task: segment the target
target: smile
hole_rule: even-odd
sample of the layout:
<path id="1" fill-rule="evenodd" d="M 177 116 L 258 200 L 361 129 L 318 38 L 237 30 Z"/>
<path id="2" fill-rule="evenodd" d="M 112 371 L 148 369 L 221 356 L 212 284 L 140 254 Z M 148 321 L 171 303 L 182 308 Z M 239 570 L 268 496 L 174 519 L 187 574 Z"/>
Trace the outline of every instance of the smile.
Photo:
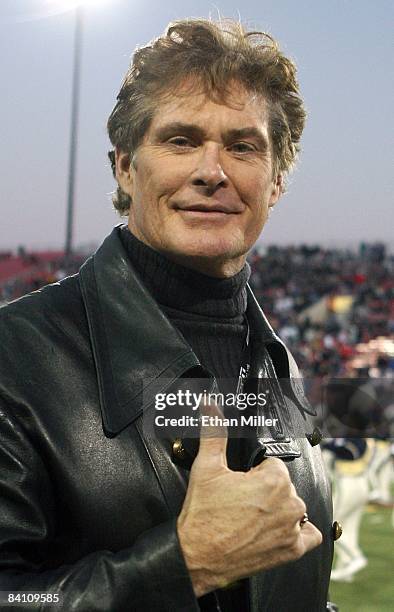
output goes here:
<path id="1" fill-rule="evenodd" d="M 203 210 L 191 209 L 177 209 L 177 212 L 186 220 L 193 221 L 222 221 L 229 220 L 233 216 L 240 213 L 226 212 L 215 209 L 207 209 Z"/>
<path id="2" fill-rule="evenodd" d="M 205 203 L 185 204 L 181 204 L 175 207 L 177 211 L 190 217 L 201 218 L 222 218 L 230 215 L 239 214 L 243 211 L 242 207 L 233 203 L 212 202 L 209 204 Z"/>

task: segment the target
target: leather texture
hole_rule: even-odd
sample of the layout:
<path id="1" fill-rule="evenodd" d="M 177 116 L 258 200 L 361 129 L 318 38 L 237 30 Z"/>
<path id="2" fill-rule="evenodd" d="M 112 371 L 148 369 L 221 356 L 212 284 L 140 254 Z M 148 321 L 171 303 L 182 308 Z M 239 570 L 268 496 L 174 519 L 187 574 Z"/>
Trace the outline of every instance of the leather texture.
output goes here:
<path id="1" fill-rule="evenodd" d="M 0 589 L 61 593 L 65 612 L 189 612 L 217 608 L 213 596 L 196 601 L 177 537 L 176 518 L 181 509 L 187 485 L 188 469 L 174 463 L 171 453 L 172 441 L 148 436 L 141 422 L 151 394 L 169 379 L 175 380 L 192 368 L 201 368 L 201 376 L 207 376 L 187 343 L 166 318 L 133 271 L 115 228 L 98 250 L 82 267 L 80 273 L 13 302 L 0 310 Z M 252 577 L 249 581 L 249 608 L 251 612 L 324 612 L 332 558 L 331 497 L 318 446 L 313 448 L 305 437 L 296 440 L 301 456 L 287 463 L 293 482 L 307 504 L 309 517 L 323 532 L 324 543 L 298 561 Z M 248 312 L 256 354 L 255 362 L 256 376 L 263 375 L 268 350 L 277 375 L 286 380 L 285 387 L 289 410 L 305 433 L 311 433 L 310 410 L 297 379 L 296 365 L 289 352 L 272 330 L 249 289 Z M 247 440 L 245 466 L 260 444 L 257 439 Z"/>

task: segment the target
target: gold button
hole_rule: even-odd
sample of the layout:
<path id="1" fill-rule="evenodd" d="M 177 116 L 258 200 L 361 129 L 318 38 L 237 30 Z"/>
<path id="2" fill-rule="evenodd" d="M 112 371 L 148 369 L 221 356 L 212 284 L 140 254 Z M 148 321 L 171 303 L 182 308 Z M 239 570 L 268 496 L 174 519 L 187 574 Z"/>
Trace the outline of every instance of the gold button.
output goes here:
<path id="1" fill-rule="evenodd" d="M 172 448 L 172 452 L 175 458 L 180 459 L 184 459 L 185 457 L 185 449 L 184 447 L 181 439 L 176 439 L 173 444 Z"/>
<path id="2" fill-rule="evenodd" d="M 317 445 L 321 442 L 322 438 L 322 434 L 320 430 L 316 427 L 313 431 L 312 434 L 308 434 L 307 437 L 312 447 L 316 446 Z"/>
<path id="3" fill-rule="evenodd" d="M 333 526 L 333 537 L 334 541 L 338 540 L 341 536 L 343 532 L 342 525 L 338 521 L 334 521 Z"/>

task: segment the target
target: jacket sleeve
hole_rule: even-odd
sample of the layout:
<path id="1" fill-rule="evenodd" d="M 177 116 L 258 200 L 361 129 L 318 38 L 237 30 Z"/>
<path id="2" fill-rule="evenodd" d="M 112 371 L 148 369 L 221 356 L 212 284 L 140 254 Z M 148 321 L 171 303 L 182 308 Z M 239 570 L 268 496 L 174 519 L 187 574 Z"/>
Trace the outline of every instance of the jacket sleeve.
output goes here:
<path id="1" fill-rule="evenodd" d="M 0 591 L 16 591 L 60 594 L 60 605 L 41 604 L 40 610 L 63 610 L 69 612 L 136 612 L 140 611 L 177 612 L 191 612 L 200 610 L 196 599 L 178 540 L 175 519 L 163 523 L 140 535 L 132 547 L 116 552 L 104 550 L 94 552 L 68 565 L 62 565 L 49 569 L 47 559 L 56 556 L 56 504 L 53 489 L 48 472 L 34 442 L 23 429 L 11 420 L 0 404 Z"/>

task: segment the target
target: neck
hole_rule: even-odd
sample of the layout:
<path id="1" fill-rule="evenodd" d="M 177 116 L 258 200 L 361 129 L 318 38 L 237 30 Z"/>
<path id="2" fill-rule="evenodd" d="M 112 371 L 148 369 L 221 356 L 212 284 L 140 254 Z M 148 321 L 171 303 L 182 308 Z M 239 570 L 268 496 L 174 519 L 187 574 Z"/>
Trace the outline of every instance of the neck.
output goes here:
<path id="1" fill-rule="evenodd" d="M 218 317 L 233 317 L 245 313 L 247 299 L 246 286 L 250 273 L 250 266 L 246 263 L 238 273 L 227 276 L 214 276 L 211 269 L 185 267 L 183 259 L 180 264 L 175 260 L 170 260 L 166 255 L 152 249 L 133 235 L 125 225 L 120 230 L 120 237 L 133 266 L 152 295 L 161 305 L 189 312 L 211 315 L 215 314 Z"/>

